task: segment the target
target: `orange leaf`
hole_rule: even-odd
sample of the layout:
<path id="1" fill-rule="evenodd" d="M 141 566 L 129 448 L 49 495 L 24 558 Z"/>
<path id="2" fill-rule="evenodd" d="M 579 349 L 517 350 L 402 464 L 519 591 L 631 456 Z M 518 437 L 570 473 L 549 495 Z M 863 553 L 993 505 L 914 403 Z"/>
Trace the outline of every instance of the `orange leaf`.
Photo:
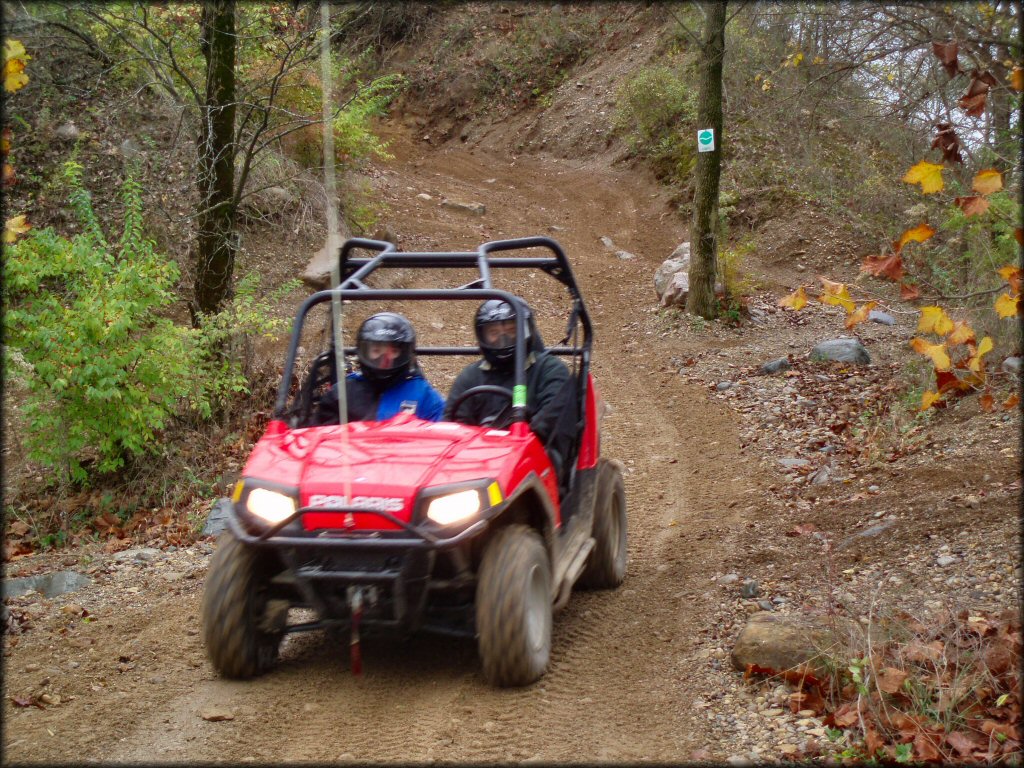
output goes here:
<path id="1" fill-rule="evenodd" d="M 921 730 L 915 737 L 913 743 L 913 750 L 915 755 L 919 760 L 929 762 L 939 762 L 941 759 L 941 755 L 937 748 L 936 740 Z"/>
<path id="2" fill-rule="evenodd" d="M 921 313 L 917 329 L 918 332 L 931 333 L 941 336 L 945 336 L 953 330 L 953 323 L 943 309 L 937 306 L 927 306 L 921 308 Z"/>
<path id="3" fill-rule="evenodd" d="M 964 213 L 966 217 L 982 214 L 988 210 L 990 203 L 987 198 L 980 196 L 969 196 L 965 197 L 956 197 L 954 202 Z"/>
<path id="4" fill-rule="evenodd" d="M 925 411 L 934 406 L 941 400 L 941 396 L 938 392 L 925 391 L 922 396 L 922 401 L 920 409 L 921 411 Z"/>
<path id="5" fill-rule="evenodd" d="M 979 397 L 979 404 L 982 410 L 986 412 L 992 412 L 995 408 L 994 398 L 990 392 L 986 391 Z"/>
<path id="6" fill-rule="evenodd" d="M 792 309 L 798 311 L 807 305 L 807 297 L 803 286 L 800 286 L 796 291 L 780 300 L 778 304 L 783 307 Z"/>
<path id="7" fill-rule="evenodd" d="M 845 321 L 845 326 L 847 330 L 854 328 L 857 325 L 864 322 L 868 319 L 870 311 L 877 305 L 877 301 L 869 301 L 853 312 L 848 315 Z"/>
<path id="8" fill-rule="evenodd" d="M 1024 246 L 1024 231 L 1021 227 L 1017 227 L 1014 231 L 1014 235 L 1019 245 Z"/>
<path id="9" fill-rule="evenodd" d="M 846 702 L 836 709 L 829 717 L 837 728 L 846 728 L 854 725 L 858 723 L 860 719 L 859 711 L 855 702 Z"/>
<path id="10" fill-rule="evenodd" d="M 927 356 L 931 359 L 937 371 L 948 371 L 952 365 L 944 343 L 932 344 L 921 338 L 914 338 L 910 343 L 911 347 L 920 354 Z"/>
<path id="11" fill-rule="evenodd" d="M 823 303 L 842 306 L 848 313 L 854 310 L 855 304 L 852 300 L 845 285 L 831 281 L 823 277 L 819 276 L 819 280 L 823 283 L 823 291 L 818 299 Z"/>
<path id="12" fill-rule="evenodd" d="M 908 676 L 907 672 L 897 668 L 887 667 L 875 674 L 879 689 L 888 694 L 895 694 L 900 690 L 904 682 Z"/>
<path id="13" fill-rule="evenodd" d="M 900 255 L 897 253 L 887 257 L 871 255 L 866 257 L 861 266 L 861 271 L 871 274 L 877 277 L 885 276 L 895 281 L 899 281 L 905 273 L 904 267 Z"/>
<path id="14" fill-rule="evenodd" d="M 1016 317 L 1018 313 L 1020 304 L 1020 296 L 1012 296 L 1008 293 L 1003 293 L 996 301 L 994 305 L 996 312 L 1001 319 Z"/>
<path id="15" fill-rule="evenodd" d="M 969 733 L 961 731 L 955 731 L 947 734 L 946 739 L 947 743 L 951 746 L 962 756 L 968 756 L 976 749 L 981 749 L 984 745 L 980 743 Z"/>
<path id="16" fill-rule="evenodd" d="M 1016 294 L 1020 294 L 1021 283 L 1024 273 L 1019 266 L 1008 265 L 997 270 L 998 274 L 1009 283 L 1011 291 Z"/>
<path id="17" fill-rule="evenodd" d="M 982 195 L 987 195 L 1001 190 L 1003 186 L 1001 174 L 998 170 L 992 169 L 986 169 L 978 172 L 974 178 L 972 185 L 972 189 Z"/>
<path id="18" fill-rule="evenodd" d="M 899 246 L 900 250 L 907 242 L 915 241 L 916 242 L 923 242 L 929 239 L 936 233 L 927 223 L 923 222 L 916 227 L 906 230 L 899 239 Z"/>
<path id="19" fill-rule="evenodd" d="M 983 357 L 993 349 L 993 343 L 991 337 L 985 336 L 979 343 L 976 349 L 972 349 L 972 355 L 969 362 L 969 366 L 970 370 L 976 373 L 980 372 L 984 367 Z"/>
<path id="20" fill-rule="evenodd" d="M 1012 71 L 1010 78 L 1011 87 L 1018 92 L 1024 91 L 1024 68 L 1019 66 L 1015 66 Z"/>
<path id="21" fill-rule="evenodd" d="M 914 184 L 920 184 L 922 193 L 929 194 L 941 191 L 944 187 L 942 176 L 943 166 L 922 160 L 907 171 L 902 180 L 907 183 Z"/>
<path id="22" fill-rule="evenodd" d="M 972 96 L 965 96 L 959 99 L 958 104 L 969 116 L 976 117 L 980 117 L 983 115 L 987 100 L 987 92 L 983 92 Z"/>
<path id="23" fill-rule="evenodd" d="M 900 285 L 900 298 L 905 301 L 910 301 L 920 297 L 920 290 L 914 285 L 901 282 Z"/>
<path id="24" fill-rule="evenodd" d="M 966 379 L 962 380 L 953 372 L 949 371 L 940 371 L 936 370 L 936 377 L 937 389 L 940 394 L 945 395 L 962 396 L 971 390 L 971 385 Z"/>
<path id="25" fill-rule="evenodd" d="M 954 321 L 952 331 L 947 338 L 947 344 L 954 345 L 965 344 L 975 339 L 975 334 L 973 330 L 966 321 Z"/>
<path id="26" fill-rule="evenodd" d="M 1020 401 L 1019 395 L 1015 393 L 1002 403 L 1003 410 L 1010 410 L 1017 406 Z"/>

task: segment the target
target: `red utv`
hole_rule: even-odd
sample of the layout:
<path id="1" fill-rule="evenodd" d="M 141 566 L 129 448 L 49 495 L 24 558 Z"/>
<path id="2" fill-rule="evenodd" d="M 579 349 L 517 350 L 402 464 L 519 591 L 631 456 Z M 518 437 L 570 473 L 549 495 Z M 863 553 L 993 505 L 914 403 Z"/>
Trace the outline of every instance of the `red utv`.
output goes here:
<path id="1" fill-rule="evenodd" d="M 340 252 L 341 287 L 311 295 L 298 311 L 272 421 L 250 456 L 231 498 L 218 501 L 229 522 L 210 566 L 203 599 L 204 642 L 215 669 L 226 678 L 245 678 L 265 672 L 275 661 L 284 634 L 328 628 L 403 633 L 426 631 L 476 637 L 485 677 L 494 685 L 528 685 L 543 675 L 550 659 L 552 612 L 566 603 L 575 582 L 602 589 L 621 584 L 626 569 L 626 510 L 621 465 L 600 456 L 599 416 L 602 405 L 589 369 L 592 341 L 590 320 L 564 251 L 550 238 L 534 237 L 483 244 L 475 252 L 399 253 L 391 243 L 360 239 L 347 240 Z M 424 421 L 403 413 L 385 421 L 314 426 L 318 396 L 338 379 L 334 344 L 297 373 L 304 324 L 313 311 L 325 312 L 333 302 L 461 301 L 469 317 L 481 301 L 498 298 L 517 307 L 518 340 L 513 391 L 501 390 L 509 401 L 505 427 Z M 572 424 L 569 455 L 558 478 L 543 445 L 528 427 L 524 303 L 515 295 L 492 287 L 492 272 L 506 270 L 539 270 L 563 284 L 569 295 L 566 338 L 547 352 L 563 356 L 571 371 L 567 412 Z M 366 285 L 372 274 L 393 268 L 424 275 L 421 270 L 473 270 L 476 279 L 457 288 L 381 289 Z M 479 355 L 477 347 L 421 347 L 416 356 Z M 463 400 L 494 391 L 495 387 L 475 387 L 463 393 Z M 498 255 L 510 250 L 531 250 L 545 255 Z M 370 257 L 352 258 L 355 248 L 375 252 Z"/>

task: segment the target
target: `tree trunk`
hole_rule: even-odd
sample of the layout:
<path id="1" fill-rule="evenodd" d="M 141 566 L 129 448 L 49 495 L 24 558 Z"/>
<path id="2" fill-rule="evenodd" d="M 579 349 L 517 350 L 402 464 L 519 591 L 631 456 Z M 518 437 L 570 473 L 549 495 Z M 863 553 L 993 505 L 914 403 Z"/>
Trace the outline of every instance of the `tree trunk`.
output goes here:
<path id="1" fill-rule="evenodd" d="M 236 248 L 234 186 L 235 60 L 235 0 L 203 0 L 200 46 L 206 62 L 206 83 L 205 102 L 200 112 L 200 124 L 198 136 L 198 185 L 200 196 L 197 218 L 197 235 L 194 253 L 195 280 L 194 284 L 193 323 L 197 312 L 213 313 L 218 311 L 229 296 Z"/>
<path id="2" fill-rule="evenodd" d="M 705 14 L 701 61 L 699 65 L 699 90 L 697 108 L 698 130 L 710 128 L 714 131 L 715 148 L 712 152 L 698 152 L 695 170 L 695 195 L 690 235 L 691 253 L 690 284 L 686 307 L 687 311 L 705 318 L 714 318 L 717 309 L 714 289 L 717 267 L 718 208 L 722 145 L 722 70 L 725 45 L 724 34 L 726 15 L 726 1 L 702 3 Z"/>

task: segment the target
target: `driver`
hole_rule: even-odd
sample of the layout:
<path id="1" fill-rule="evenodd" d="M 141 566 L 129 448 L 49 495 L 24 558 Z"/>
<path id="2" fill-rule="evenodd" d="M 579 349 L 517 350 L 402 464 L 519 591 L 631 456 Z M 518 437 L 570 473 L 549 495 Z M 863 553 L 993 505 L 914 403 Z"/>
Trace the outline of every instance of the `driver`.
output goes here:
<path id="1" fill-rule="evenodd" d="M 446 402 L 444 419 L 470 424 L 504 426 L 503 419 L 512 410 L 509 397 L 488 393 L 469 398 L 453 413 L 453 405 L 461 394 L 471 388 L 482 385 L 496 385 L 512 391 L 514 383 L 514 365 L 516 341 L 516 310 L 504 300 L 494 299 L 483 302 L 475 315 L 475 331 L 482 358 L 464 368 L 455 380 Z M 545 351 L 528 307 L 526 311 L 527 355 L 526 363 L 527 409 L 530 428 L 545 446 L 557 474 L 561 472 L 564 449 L 556 448 L 559 417 L 566 408 L 565 396 L 571 395 L 570 372 L 563 361 Z"/>
<path id="2" fill-rule="evenodd" d="M 443 398 L 426 380 L 415 358 L 415 332 L 409 320 L 397 313 L 383 312 L 369 317 L 360 326 L 357 333 L 357 354 L 360 370 L 346 375 L 348 421 L 386 420 L 400 413 L 411 413 L 424 420 L 436 421 L 441 417 L 444 406 Z M 336 383 L 320 402 L 318 410 L 322 418 L 319 423 L 336 423 L 338 419 L 338 396 Z"/>

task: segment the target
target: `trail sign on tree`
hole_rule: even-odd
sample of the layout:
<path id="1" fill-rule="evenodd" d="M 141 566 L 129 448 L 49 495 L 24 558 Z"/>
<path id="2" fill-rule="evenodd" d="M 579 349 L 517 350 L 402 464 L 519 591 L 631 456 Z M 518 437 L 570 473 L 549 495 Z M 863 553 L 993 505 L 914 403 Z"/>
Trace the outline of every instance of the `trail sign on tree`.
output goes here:
<path id="1" fill-rule="evenodd" d="M 715 147 L 714 130 L 711 128 L 699 130 L 697 134 L 698 150 L 700 152 L 707 152 L 714 151 Z"/>

